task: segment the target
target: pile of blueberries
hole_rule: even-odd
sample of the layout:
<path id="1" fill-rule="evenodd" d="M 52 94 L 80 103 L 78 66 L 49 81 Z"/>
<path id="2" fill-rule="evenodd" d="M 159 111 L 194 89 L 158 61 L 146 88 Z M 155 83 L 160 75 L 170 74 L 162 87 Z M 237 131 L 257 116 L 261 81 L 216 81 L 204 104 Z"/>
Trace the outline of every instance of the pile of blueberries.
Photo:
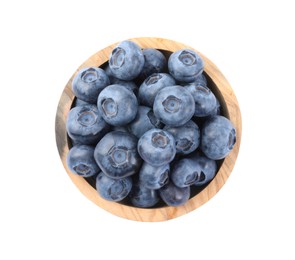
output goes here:
<path id="1" fill-rule="evenodd" d="M 67 156 L 67 164 L 72 173 L 94 180 L 94 185 L 99 195 L 107 200 L 143 208 L 158 207 L 163 205 L 176 206 L 182 205 L 194 195 L 192 191 L 197 187 L 205 187 L 214 177 L 218 170 L 218 163 L 230 153 L 236 141 L 236 131 L 230 120 L 223 116 L 220 103 L 207 83 L 208 78 L 204 72 L 204 61 L 194 50 L 182 49 L 166 56 L 159 50 L 151 48 L 141 49 L 134 41 L 121 41 L 112 51 L 108 62 L 100 67 L 89 67 L 79 70 L 72 82 L 72 90 L 76 97 L 72 107 L 67 116 L 66 129 L 72 145 Z"/>

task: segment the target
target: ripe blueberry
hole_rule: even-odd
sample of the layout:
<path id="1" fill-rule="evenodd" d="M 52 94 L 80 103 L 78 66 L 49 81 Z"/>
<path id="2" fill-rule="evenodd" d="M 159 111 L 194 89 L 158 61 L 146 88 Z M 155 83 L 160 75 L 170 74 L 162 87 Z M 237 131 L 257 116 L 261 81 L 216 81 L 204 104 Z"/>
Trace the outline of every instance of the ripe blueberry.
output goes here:
<path id="1" fill-rule="evenodd" d="M 182 49 L 171 54 L 168 61 L 168 65 L 169 73 L 177 80 L 181 82 L 188 82 L 186 83 L 192 82 L 197 79 L 199 75 L 203 72 L 204 67 L 204 63 L 202 59 L 195 51 L 187 49 Z"/>
<path id="2" fill-rule="evenodd" d="M 194 114 L 195 110 L 195 104 L 194 100 L 192 96 L 184 87 L 178 86 L 169 86 L 159 91 L 155 99 L 153 107 L 154 113 L 156 117 L 160 119 L 163 123 L 169 126 L 180 126 L 185 124 L 191 119 Z"/>
<path id="3" fill-rule="evenodd" d="M 222 116 L 217 115 L 211 117 L 207 120 L 205 122 L 201 131 L 201 149 L 207 157 L 211 159 L 216 160 L 222 159 L 228 155 L 233 148 L 236 141 L 236 131 L 233 125 L 230 120 Z"/>
<path id="4" fill-rule="evenodd" d="M 86 144 L 96 144 L 109 129 L 109 125 L 103 120 L 102 116 L 95 105 L 90 104 L 88 105 L 83 105 L 72 108 L 69 112 L 67 117 L 66 126 L 67 132 L 69 136 L 75 143 Z"/>
<path id="5" fill-rule="evenodd" d="M 104 136 L 96 146 L 94 153 L 94 157 L 101 170 L 107 175 L 112 178 L 121 178 L 129 176 L 137 173 L 141 165 L 142 161 L 137 151 L 137 138 L 132 134 L 120 131 L 113 131 L 115 132 L 110 132 Z"/>
<path id="6" fill-rule="evenodd" d="M 141 137 L 138 142 L 137 148 L 140 155 L 143 160 L 151 165 L 156 166 L 161 166 L 169 163 L 173 160 L 176 153 L 175 142 L 174 138 L 169 132 L 159 129 L 154 128 L 148 131 L 143 135 Z"/>
<path id="7" fill-rule="evenodd" d="M 71 172 L 80 176 L 87 177 L 93 176 L 94 175 L 101 171 L 100 170 L 94 158 L 94 147 L 87 145 L 77 145 L 72 147 L 67 155 L 67 165 Z"/>
<path id="8" fill-rule="evenodd" d="M 72 82 L 72 89 L 76 97 L 86 102 L 96 104 L 98 95 L 102 90 L 103 89 L 110 84 L 109 78 L 103 69 L 94 67 L 88 67 L 80 70 L 74 78 Z"/>
<path id="9" fill-rule="evenodd" d="M 116 78 L 124 80 L 132 80 L 136 78 L 140 73 L 144 65 L 144 57 L 141 48 L 135 43 L 131 41 L 123 41 L 117 45 L 113 50 L 109 58 L 109 66 L 112 73 Z"/>
<path id="10" fill-rule="evenodd" d="M 127 124 L 131 122 L 135 117 L 137 113 L 138 108 L 138 104 L 137 99 L 133 92 L 118 84 L 113 84 L 115 85 L 110 85 L 103 90 L 100 94 L 97 101 L 97 105 L 98 109 L 102 115 L 102 116 L 107 123 L 114 126 L 122 126 Z"/>
<path id="11" fill-rule="evenodd" d="M 130 192 L 132 188 L 132 179 L 133 178 L 129 177 L 118 179 L 114 179 L 109 177 L 102 172 L 100 173 L 99 173 L 96 179 L 96 189 L 100 196 L 105 199 L 110 201 L 114 201 L 117 202 L 122 200 L 126 197 L 127 197 Z"/>

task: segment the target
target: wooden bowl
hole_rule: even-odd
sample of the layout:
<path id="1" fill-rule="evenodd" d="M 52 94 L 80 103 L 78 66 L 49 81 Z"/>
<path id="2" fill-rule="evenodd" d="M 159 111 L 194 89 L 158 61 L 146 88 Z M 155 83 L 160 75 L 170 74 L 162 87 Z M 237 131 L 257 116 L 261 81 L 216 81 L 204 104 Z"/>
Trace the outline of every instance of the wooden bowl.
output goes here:
<path id="1" fill-rule="evenodd" d="M 73 104 L 75 97 L 72 91 L 71 86 L 72 81 L 78 70 L 85 67 L 95 66 L 98 67 L 103 66 L 108 60 L 110 54 L 113 49 L 118 43 L 115 43 L 97 52 L 85 61 L 70 78 L 63 91 L 58 105 L 55 124 L 56 142 L 61 160 L 68 175 L 80 191 L 90 200 L 100 207 L 115 215 L 131 220 L 152 222 L 159 221 L 164 221 L 178 217 L 198 208 L 205 203 L 217 193 L 225 183 L 231 173 L 236 161 L 238 154 L 240 145 L 242 125 L 241 120 L 241 115 L 237 99 L 232 88 L 226 79 L 216 66 L 206 57 L 198 51 L 196 52 L 203 58 L 205 65 L 204 71 L 208 81 L 208 85 L 220 101 L 222 114 L 231 120 L 236 129 L 236 143 L 233 149 L 227 157 L 219 162 L 219 169 L 216 175 L 212 181 L 204 187 L 195 190 L 193 195 L 186 204 L 176 207 L 164 206 L 148 209 L 134 207 L 120 203 L 112 202 L 105 200 L 99 196 L 92 183 L 84 178 L 71 173 L 66 164 L 66 157 L 71 147 L 71 143 L 67 136 L 66 127 L 66 121 L 67 115 Z M 155 48 L 161 51 L 168 57 L 171 53 L 184 48 L 194 49 L 184 44 L 170 40 L 159 38 L 137 38 L 129 40 L 135 41 L 142 48 Z"/>

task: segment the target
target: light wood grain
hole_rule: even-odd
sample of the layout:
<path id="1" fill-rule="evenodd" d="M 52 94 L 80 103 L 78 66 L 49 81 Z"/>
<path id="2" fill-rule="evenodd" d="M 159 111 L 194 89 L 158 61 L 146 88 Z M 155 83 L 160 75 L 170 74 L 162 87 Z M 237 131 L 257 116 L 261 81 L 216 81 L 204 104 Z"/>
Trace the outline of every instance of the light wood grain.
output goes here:
<path id="1" fill-rule="evenodd" d="M 99 51 L 93 55 L 78 67 L 76 71 L 69 80 L 62 93 L 57 109 L 55 127 L 57 148 L 62 162 L 67 173 L 70 178 L 80 191 L 90 200 L 100 207 L 113 214 L 130 220 L 155 222 L 156 221 L 164 221 L 175 218 L 188 213 L 196 209 L 205 203 L 215 195 L 223 186 L 233 170 L 239 151 L 241 139 L 242 127 L 241 115 L 238 102 L 233 90 L 229 83 L 219 69 L 206 57 L 203 54 L 196 50 L 204 60 L 205 64 L 205 73 L 211 78 L 212 82 L 216 87 L 213 91 L 221 101 L 221 104 L 224 109 L 224 113 L 228 116 L 236 128 L 237 134 L 236 139 L 236 143 L 233 149 L 223 162 L 215 178 L 210 182 L 208 186 L 195 196 L 190 199 L 185 205 L 177 207 L 172 207 L 166 206 L 161 208 L 149 209 L 142 209 L 107 201 L 101 198 L 96 191 L 85 179 L 70 172 L 66 164 L 66 157 L 69 150 L 68 138 L 66 131 L 66 118 L 75 97 L 71 89 L 71 83 L 78 70 L 85 67 L 94 66 L 98 67 L 105 63 L 108 59 L 111 52 L 117 44 L 117 42 Z M 139 44 L 143 48 L 153 48 L 173 52 L 184 48 L 195 49 L 184 44 L 170 40 L 159 38 L 136 38 L 131 40 Z"/>

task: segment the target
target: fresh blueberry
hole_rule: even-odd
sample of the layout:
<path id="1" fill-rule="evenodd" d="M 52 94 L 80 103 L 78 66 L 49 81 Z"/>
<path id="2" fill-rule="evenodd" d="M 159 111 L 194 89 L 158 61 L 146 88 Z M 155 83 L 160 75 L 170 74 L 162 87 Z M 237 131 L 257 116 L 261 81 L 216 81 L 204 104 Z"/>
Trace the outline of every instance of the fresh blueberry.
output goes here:
<path id="1" fill-rule="evenodd" d="M 198 125 L 196 124 L 191 120 L 182 126 L 176 127 L 165 126 L 163 129 L 171 133 L 173 136 L 175 140 L 176 144 L 176 153 L 179 154 L 188 154 L 196 150 L 199 145 L 200 141 L 200 131 Z"/>
<path id="2" fill-rule="evenodd" d="M 135 207 L 148 208 L 155 206 L 159 201 L 160 199 L 156 190 L 152 190 L 145 187 L 139 183 L 136 183 L 135 185 L 134 183 L 131 191 L 129 194 L 129 195 L 131 202 Z"/>
<path id="3" fill-rule="evenodd" d="M 144 133 L 153 128 L 162 128 L 163 125 L 160 120 L 155 117 L 153 112 L 151 108 L 143 106 L 139 106 L 137 114 L 134 120 L 130 123 L 128 127 L 131 133 L 140 138 Z"/>
<path id="4" fill-rule="evenodd" d="M 204 67 L 204 63 L 202 59 L 195 51 L 187 49 L 182 49 L 171 54 L 168 60 L 168 65 L 169 73 L 177 80 L 181 82 L 187 82 L 187 83 L 195 81 L 199 75 L 203 72 Z"/>
<path id="5" fill-rule="evenodd" d="M 89 68 L 84 68 L 80 70 L 74 78 L 72 82 L 72 90 L 76 97 L 86 102 L 96 104 L 98 95 L 102 90 L 103 89 L 110 84 L 109 78 L 103 69 L 94 67 L 87 67 Z"/>
<path id="6" fill-rule="evenodd" d="M 97 107 L 105 121 L 111 125 L 116 126 L 120 126 L 125 125 L 131 122 L 135 117 L 137 113 L 138 108 L 138 104 L 137 99 L 133 92 L 120 85 L 114 84 L 115 85 L 110 85 L 105 88 L 100 94 L 97 101 Z"/>
<path id="7" fill-rule="evenodd" d="M 174 185 L 173 182 L 169 182 L 169 183 L 160 189 L 159 190 L 159 194 L 163 201 L 169 206 L 175 206 L 173 207 L 179 206 L 185 204 L 188 200 L 190 196 L 190 187 L 187 187 L 181 188 Z"/>
<path id="8" fill-rule="evenodd" d="M 159 129 L 154 128 L 148 131 L 143 135 L 139 139 L 137 148 L 140 155 L 143 160 L 148 163 L 154 166 L 161 166 L 170 163 L 174 158 L 176 153 L 175 142 L 174 138 L 169 132 Z"/>
<path id="9" fill-rule="evenodd" d="M 107 175 L 112 178 L 123 178 L 137 173 L 140 168 L 142 161 L 137 151 L 137 138 L 132 134 L 120 131 L 108 132 L 101 140 L 100 140 L 96 146 L 94 153 L 94 157 L 101 170 Z"/>
<path id="10" fill-rule="evenodd" d="M 68 168 L 70 169 L 72 173 L 79 175 L 79 176 L 88 177 L 92 176 L 100 172 L 100 170 L 94 158 L 94 147 L 87 145 L 77 145 L 72 147 L 67 155 L 67 160 L 66 160 Z"/>
<path id="11" fill-rule="evenodd" d="M 186 90 L 190 92 L 194 99 L 195 103 L 195 111 L 194 116 L 199 117 L 204 117 L 213 114 L 214 112 L 217 108 L 217 103 L 216 98 L 214 94 L 204 83 L 200 81 L 196 81 L 185 86 L 184 87 Z"/>
<path id="12" fill-rule="evenodd" d="M 190 158 L 183 158 L 173 164 L 173 167 L 170 175 L 173 182 L 177 187 L 187 187 L 195 183 L 196 180 L 199 179 L 200 174 L 200 170 L 196 161 Z"/>
<path id="13" fill-rule="evenodd" d="M 86 144 L 96 144 L 109 129 L 109 125 L 103 120 L 102 116 L 95 105 L 90 104 L 88 105 L 84 105 L 75 107 L 70 110 L 67 117 L 66 126 L 67 132 L 69 136 L 75 143 Z"/>
<path id="14" fill-rule="evenodd" d="M 164 69 L 167 63 L 167 61 L 163 53 L 156 49 L 152 48 L 147 48 L 142 50 L 145 60 L 144 66 L 141 72 L 140 77 L 144 79 L 153 74 L 154 73 L 158 73 L 163 72 Z"/>
<path id="15" fill-rule="evenodd" d="M 203 155 L 197 155 L 193 157 L 192 158 L 192 159 L 197 166 L 196 166 L 199 170 L 200 173 L 198 177 L 194 183 L 194 185 L 199 186 L 203 185 L 207 183 L 212 180 L 215 176 L 217 171 L 217 165 L 215 160 L 210 159 Z"/>
<path id="16" fill-rule="evenodd" d="M 103 172 L 99 173 L 96 179 L 96 189 L 100 196 L 105 199 L 110 201 L 114 201 L 117 202 L 122 200 L 127 197 L 130 192 L 132 188 L 132 179 L 133 178 L 129 177 L 118 179 L 114 179 L 109 177 L 105 174 Z"/>
<path id="17" fill-rule="evenodd" d="M 113 50 L 109 58 L 109 63 L 110 69 L 115 77 L 119 79 L 126 80 L 132 80 L 136 78 L 140 73 L 144 65 L 144 56 L 140 47 L 135 43 L 131 41 L 126 40 L 118 44 Z"/>
<path id="18" fill-rule="evenodd" d="M 139 179 L 141 183 L 141 185 L 149 189 L 158 189 L 162 187 L 169 182 L 169 174 L 170 168 L 169 164 L 166 164 L 162 166 L 153 166 L 145 162 L 144 162 L 139 172 Z"/>
<path id="19" fill-rule="evenodd" d="M 230 120 L 222 116 L 217 115 L 211 117 L 205 122 L 201 131 L 201 149 L 208 158 L 215 160 L 217 160 L 225 158 L 233 148 L 236 141 L 236 131 L 233 125 Z"/>
<path id="20" fill-rule="evenodd" d="M 153 109 L 155 116 L 160 119 L 163 123 L 169 126 L 180 126 L 185 124 L 191 119 L 194 114 L 195 110 L 195 104 L 193 96 L 183 87 L 179 86 L 171 86 L 161 89 L 155 98 Z"/>
<path id="21" fill-rule="evenodd" d="M 146 106 L 153 107 L 154 100 L 158 92 L 162 89 L 168 86 L 172 86 L 176 84 L 175 80 L 168 74 L 166 73 L 155 73 L 146 78 L 145 80 L 140 86 L 139 88 L 138 97 L 141 104 Z"/>

